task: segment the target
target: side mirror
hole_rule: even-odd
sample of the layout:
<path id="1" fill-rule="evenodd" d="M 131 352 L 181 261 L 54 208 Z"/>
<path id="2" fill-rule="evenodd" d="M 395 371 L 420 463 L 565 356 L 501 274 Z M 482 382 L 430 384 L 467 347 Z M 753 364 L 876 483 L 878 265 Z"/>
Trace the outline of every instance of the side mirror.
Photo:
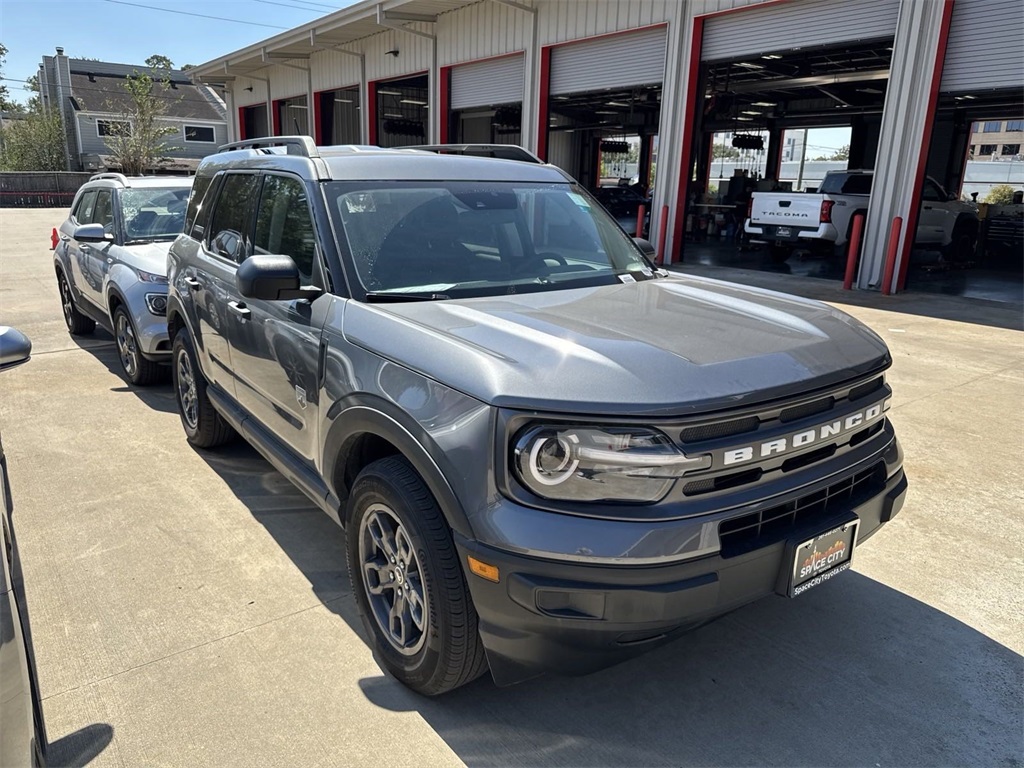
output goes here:
<path id="1" fill-rule="evenodd" d="M 32 345 L 29 339 L 22 333 L 16 329 L 6 326 L 0 326 L 0 370 L 6 370 L 28 361 L 30 357 Z"/>
<path id="2" fill-rule="evenodd" d="M 76 240 L 82 242 L 101 242 L 113 240 L 112 236 L 105 233 L 103 225 L 99 224 L 86 224 L 78 226 L 73 232 L 72 237 Z"/>
<path id="3" fill-rule="evenodd" d="M 240 294 L 246 298 L 271 301 L 298 299 L 313 299 L 323 293 L 318 287 L 300 287 L 300 273 L 292 258 L 286 255 L 254 255 L 246 259 L 238 268 L 236 274 L 236 284 Z"/>
<path id="4" fill-rule="evenodd" d="M 633 237 L 632 240 L 648 259 L 653 261 L 656 257 L 656 250 L 652 243 L 646 239 L 638 237 Z"/>

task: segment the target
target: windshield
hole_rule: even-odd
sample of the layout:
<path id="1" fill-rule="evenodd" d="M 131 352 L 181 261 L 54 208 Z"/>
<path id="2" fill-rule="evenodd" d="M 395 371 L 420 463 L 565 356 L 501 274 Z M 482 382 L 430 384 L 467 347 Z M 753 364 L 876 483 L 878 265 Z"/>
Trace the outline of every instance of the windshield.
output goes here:
<path id="1" fill-rule="evenodd" d="M 173 187 L 167 188 L 145 187 L 125 189 L 121 193 L 122 209 L 125 227 L 126 242 L 174 239 L 183 229 L 185 212 L 189 194 L 189 187 Z"/>
<path id="2" fill-rule="evenodd" d="M 653 268 L 630 239 L 580 187 L 568 183 L 538 184 L 507 182 L 413 182 L 337 183 L 326 184 L 329 207 L 368 300 L 430 299 L 496 295 L 633 281 L 653 277 Z"/>

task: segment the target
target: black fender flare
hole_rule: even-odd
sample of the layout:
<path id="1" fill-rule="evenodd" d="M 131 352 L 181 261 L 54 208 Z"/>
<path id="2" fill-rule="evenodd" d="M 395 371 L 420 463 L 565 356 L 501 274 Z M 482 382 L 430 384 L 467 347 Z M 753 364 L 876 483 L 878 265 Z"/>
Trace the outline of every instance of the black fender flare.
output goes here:
<path id="1" fill-rule="evenodd" d="M 472 537 L 472 531 L 464 508 L 445 476 L 445 469 L 452 471 L 443 453 L 421 426 L 398 408 L 382 398 L 357 394 L 335 402 L 328 411 L 330 425 L 323 443 L 323 476 L 331 493 L 338 499 L 348 498 L 348 488 L 343 486 L 344 478 L 338 483 L 335 469 L 339 462 L 347 462 L 349 450 L 358 436 L 368 433 L 381 437 L 395 446 L 410 463 L 424 481 L 433 495 L 452 530 L 466 537 Z M 341 518 L 345 522 L 345 511 L 342 507 Z"/>
<path id="2" fill-rule="evenodd" d="M 184 308 L 177 294 L 169 291 L 167 299 L 167 315 L 168 333 L 171 344 L 173 345 L 174 337 L 169 330 L 174 326 L 172 321 L 180 319 L 181 323 L 188 331 L 198 351 L 204 349 L 202 336 L 195 332 L 188 313 Z M 198 361 L 201 367 L 201 359 Z"/>

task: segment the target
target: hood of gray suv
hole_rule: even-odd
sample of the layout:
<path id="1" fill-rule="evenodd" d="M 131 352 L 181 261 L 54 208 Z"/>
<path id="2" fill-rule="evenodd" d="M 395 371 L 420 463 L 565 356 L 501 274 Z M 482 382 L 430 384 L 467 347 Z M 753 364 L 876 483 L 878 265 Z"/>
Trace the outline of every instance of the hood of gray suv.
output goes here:
<path id="1" fill-rule="evenodd" d="M 156 275 L 167 276 L 167 254 L 173 241 L 158 241 L 149 243 L 142 243 L 118 247 L 117 252 L 118 259 L 128 265 Z"/>
<path id="2" fill-rule="evenodd" d="M 345 334 L 351 341 L 489 404 L 505 407 L 588 414 L 679 414 L 753 404 L 836 384 L 887 367 L 891 359 L 884 342 L 866 326 L 823 303 L 719 281 L 684 277 L 673 277 L 620 285 L 460 300 L 367 305 L 351 301 L 345 315 Z"/>

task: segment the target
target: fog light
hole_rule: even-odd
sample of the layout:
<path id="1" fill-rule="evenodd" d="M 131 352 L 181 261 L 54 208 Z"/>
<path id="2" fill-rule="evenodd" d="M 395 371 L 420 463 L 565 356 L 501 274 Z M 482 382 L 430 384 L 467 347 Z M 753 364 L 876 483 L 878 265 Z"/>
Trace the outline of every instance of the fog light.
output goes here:
<path id="1" fill-rule="evenodd" d="M 145 296 L 146 303 L 149 309 L 152 314 L 162 316 L 166 315 L 167 305 L 167 298 L 165 294 L 160 294 L 150 293 Z"/>

